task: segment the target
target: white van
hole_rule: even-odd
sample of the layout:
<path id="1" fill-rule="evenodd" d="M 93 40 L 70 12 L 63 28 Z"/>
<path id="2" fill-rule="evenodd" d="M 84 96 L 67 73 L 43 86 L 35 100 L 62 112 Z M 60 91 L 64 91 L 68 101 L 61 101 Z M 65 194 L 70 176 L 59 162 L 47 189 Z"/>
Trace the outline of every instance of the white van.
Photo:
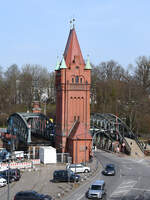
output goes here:
<path id="1" fill-rule="evenodd" d="M 1 177 L 0 178 L 0 187 L 6 186 L 7 184 L 7 180 Z"/>

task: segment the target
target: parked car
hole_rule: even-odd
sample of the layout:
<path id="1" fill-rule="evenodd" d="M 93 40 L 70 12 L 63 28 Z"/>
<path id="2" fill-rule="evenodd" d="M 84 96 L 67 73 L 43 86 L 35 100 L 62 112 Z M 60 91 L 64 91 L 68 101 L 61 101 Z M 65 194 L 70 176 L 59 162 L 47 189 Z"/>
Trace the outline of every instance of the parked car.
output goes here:
<path id="1" fill-rule="evenodd" d="M 103 175 L 114 176 L 116 172 L 115 169 L 115 165 L 113 164 L 107 164 L 105 168 L 102 172 Z"/>
<path id="2" fill-rule="evenodd" d="M 19 180 L 21 176 L 20 171 L 19 169 L 8 169 L 10 170 L 6 169 L 8 170 L 0 171 L 0 176 L 6 179 L 8 183 L 8 179 L 10 184 L 12 182 L 14 181 L 18 181 Z M 8 177 L 9 175 L 9 179 Z"/>
<path id="3" fill-rule="evenodd" d="M 90 187 L 86 193 L 86 197 L 89 199 L 104 199 L 102 200 L 106 199 L 106 193 L 105 184 L 104 180 L 97 180 L 93 182 Z"/>
<path id="4" fill-rule="evenodd" d="M 6 186 L 7 184 L 7 180 L 5 178 L 1 177 L 0 178 L 0 187 Z"/>
<path id="5" fill-rule="evenodd" d="M 80 176 L 76 174 L 70 170 L 56 170 L 55 172 L 54 170 L 53 177 L 53 181 L 56 182 L 79 182 L 80 180 Z"/>
<path id="6" fill-rule="evenodd" d="M 0 151 L 0 160 L 4 162 L 8 161 L 11 157 L 10 151 L 9 153 L 5 148 L 1 148 Z"/>
<path id="7" fill-rule="evenodd" d="M 87 173 L 91 171 L 90 167 L 86 166 L 82 164 L 68 164 L 66 167 L 66 169 L 68 169 L 74 172 L 75 173 Z"/>
<path id="8" fill-rule="evenodd" d="M 52 197 L 48 195 L 40 194 L 35 191 L 21 191 L 17 193 L 16 194 L 14 198 L 14 200 L 52 200 Z"/>

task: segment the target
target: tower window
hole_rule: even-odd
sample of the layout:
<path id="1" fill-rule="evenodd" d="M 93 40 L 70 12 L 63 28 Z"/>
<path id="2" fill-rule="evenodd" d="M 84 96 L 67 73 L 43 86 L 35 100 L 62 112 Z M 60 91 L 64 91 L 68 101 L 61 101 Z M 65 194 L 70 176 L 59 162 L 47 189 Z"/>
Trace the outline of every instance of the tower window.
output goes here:
<path id="1" fill-rule="evenodd" d="M 80 78 L 80 83 L 82 83 L 82 78 Z"/>
<path id="2" fill-rule="evenodd" d="M 74 121 L 76 121 L 76 116 L 74 116 Z"/>
<path id="3" fill-rule="evenodd" d="M 76 83 L 79 83 L 79 77 L 77 75 L 75 81 L 76 79 Z"/>
<path id="4" fill-rule="evenodd" d="M 72 78 L 72 83 L 74 83 L 74 78 Z"/>
<path id="5" fill-rule="evenodd" d="M 79 69 L 79 66 L 76 66 L 76 69 Z"/>

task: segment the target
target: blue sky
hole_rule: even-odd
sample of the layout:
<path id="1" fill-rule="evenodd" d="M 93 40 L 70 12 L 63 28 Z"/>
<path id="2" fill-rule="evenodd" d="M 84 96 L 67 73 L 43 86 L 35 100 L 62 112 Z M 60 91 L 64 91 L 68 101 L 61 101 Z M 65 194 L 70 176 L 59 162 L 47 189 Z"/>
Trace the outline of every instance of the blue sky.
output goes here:
<path id="1" fill-rule="evenodd" d="M 107 61 L 113 59 L 121 64 L 125 69 L 130 63 L 135 65 L 135 61 L 138 56 L 150 56 L 150 1 L 148 0 L 75 0 L 77 1 L 69 0 L 6 0 L 4 1 L 0 0 L 0 49 L 0 65 L 5 69 L 15 63 L 20 67 L 25 64 L 39 64 L 48 68 L 49 71 L 53 71 L 55 67 L 57 55 L 61 58 L 67 41 L 70 27 L 69 22 L 73 16 L 76 20 L 75 26 L 80 45 L 84 58 L 89 54 L 91 62 L 96 65 L 103 61 Z"/>

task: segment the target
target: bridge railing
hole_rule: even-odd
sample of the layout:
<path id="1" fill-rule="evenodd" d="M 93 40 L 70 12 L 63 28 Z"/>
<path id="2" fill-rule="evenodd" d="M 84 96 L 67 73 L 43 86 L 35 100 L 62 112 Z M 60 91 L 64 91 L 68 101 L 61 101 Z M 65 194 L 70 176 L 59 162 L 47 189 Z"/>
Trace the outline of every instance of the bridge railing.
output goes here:
<path id="1" fill-rule="evenodd" d="M 94 128 L 101 130 L 99 129 L 103 130 L 103 132 L 111 141 L 115 141 L 115 140 L 112 135 L 111 133 L 111 129 L 107 129 L 107 130 L 102 129 L 102 127 L 98 126 L 96 121 L 99 120 L 98 121 L 100 120 L 98 119 L 99 117 L 97 114 L 96 117 L 97 120 L 96 119 L 95 121 L 93 117 L 93 123 L 91 121 L 91 127 L 94 126 L 92 127 L 96 127 Z M 131 148 L 127 142 L 123 134 L 120 133 L 119 128 L 117 131 L 119 139 L 118 137 L 118 139 L 123 142 L 125 143 L 126 151 L 127 154 L 130 154 L 131 152 Z M 111 120 L 104 115 L 101 115 L 99 114 L 101 118 L 102 118 L 109 122 L 109 124 L 113 124 Z M 113 117 L 115 116 L 113 115 L 112 115 Z M 100 132 L 99 130 L 98 132 Z"/>
<path id="2" fill-rule="evenodd" d="M 118 117 L 117 116 L 118 119 L 121 123 L 129 132 L 132 137 L 133 135 L 133 137 L 135 140 L 137 144 L 143 153 L 144 153 L 144 149 L 141 143 L 138 139 L 137 137 L 129 127 L 125 124 L 123 120 L 122 120 Z M 116 117 L 115 115 L 111 114 L 109 115 L 113 115 L 111 116 Z"/>

